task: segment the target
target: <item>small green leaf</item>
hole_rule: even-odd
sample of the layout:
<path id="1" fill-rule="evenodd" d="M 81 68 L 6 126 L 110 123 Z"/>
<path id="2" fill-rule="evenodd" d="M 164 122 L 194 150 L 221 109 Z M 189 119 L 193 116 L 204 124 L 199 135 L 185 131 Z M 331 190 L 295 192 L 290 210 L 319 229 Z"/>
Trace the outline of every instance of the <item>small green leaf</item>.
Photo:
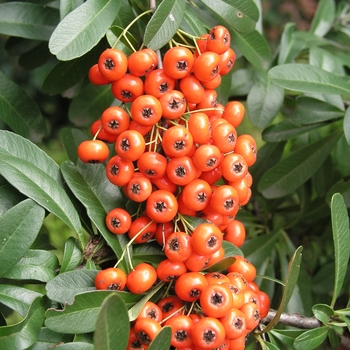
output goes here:
<path id="1" fill-rule="evenodd" d="M 170 348 L 170 344 L 172 332 L 172 330 L 170 326 L 163 326 L 161 330 L 153 340 L 148 347 L 148 350 L 167 350 Z"/>
<path id="2" fill-rule="evenodd" d="M 264 348 L 264 350 L 281 350 L 278 347 L 271 343 L 267 341 L 263 340 Z"/>
<path id="3" fill-rule="evenodd" d="M 205 21 L 198 16 L 193 7 L 194 6 L 188 6 L 187 2 L 183 21 L 181 25 L 181 27 L 185 27 L 186 31 L 198 36 L 198 37 L 207 32 L 207 26 Z"/>
<path id="4" fill-rule="evenodd" d="M 0 22 L 0 33 L 11 36 L 48 41 L 56 25 L 59 21 L 59 14 L 57 10 L 52 7 L 33 3 L 15 2 L 6 3 L 0 4 L 0 11 L 1 15 Z"/>
<path id="5" fill-rule="evenodd" d="M 108 296 L 103 302 L 97 318 L 96 327 L 94 334 L 94 344 L 96 350 L 116 350 L 123 349 L 127 347 L 130 328 L 130 322 L 128 316 L 128 311 L 124 302 L 119 295 L 114 293 Z"/>
<path id="6" fill-rule="evenodd" d="M 321 37 L 328 33 L 328 32 L 332 27 L 334 23 L 336 7 L 334 0 L 320 0 L 318 3 L 317 9 L 310 26 L 310 31 L 315 34 Z"/>
<path id="7" fill-rule="evenodd" d="M 83 55 L 92 49 L 106 33 L 112 23 L 120 8 L 122 2 L 111 0 L 88 0 L 65 17 L 58 25 L 52 35 L 49 42 L 49 47 L 52 54 L 56 55 L 59 60 L 65 61 L 74 59 Z"/>
<path id="8" fill-rule="evenodd" d="M 346 111 L 343 123 L 343 128 L 345 136 L 346 139 L 348 144 L 350 145 L 350 108 L 349 106 L 346 110 Z"/>
<path id="9" fill-rule="evenodd" d="M 2 349 L 26 349 L 36 342 L 42 325 L 44 320 L 44 313 L 45 311 L 42 305 L 42 298 L 36 298 L 32 303 L 25 318 L 21 321 L 13 325 L 9 326 L 0 327 L 0 341 Z"/>
<path id="10" fill-rule="evenodd" d="M 329 323 L 330 317 L 334 316 L 334 310 L 329 306 L 325 304 L 315 304 L 314 306 L 313 304 L 312 310 L 316 318 L 325 325 L 326 325 Z"/>
<path id="11" fill-rule="evenodd" d="M 98 272 L 97 270 L 75 270 L 66 272 L 60 274 L 46 284 L 46 288 L 47 296 L 52 300 L 65 304 L 73 304 L 74 302 L 75 295 L 79 293 L 96 290 L 94 281 L 96 276 Z"/>
<path id="12" fill-rule="evenodd" d="M 15 132 L 35 142 L 40 142 L 45 134 L 46 132 L 46 126 L 45 121 L 38 106 L 25 90 L 15 84 L 0 71 L 0 118 Z"/>
<path id="13" fill-rule="evenodd" d="M 118 293 L 125 303 L 127 308 L 131 307 L 142 298 L 142 295 L 138 295 L 126 292 L 106 291 L 92 291 L 79 294 L 76 295 L 73 305 L 66 305 L 63 310 L 53 309 L 48 309 L 46 312 L 45 326 L 58 333 L 79 334 L 93 332 L 96 328 L 96 322 L 101 305 L 105 298 L 111 294 Z"/>
<path id="14" fill-rule="evenodd" d="M 133 264 L 137 264 L 141 262 L 146 262 L 157 265 L 159 263 L 166 258 L 161 246 L 156 242 L 150 242 L 146 244 L 135 245 L 133 249 Z"/>
<path id="15" fill-rule="evenodd" d="M 243 33 L 247 33 L 253 31 L 257 22 L 259 18 L 259 12 L 257 7 L 253 0 L 238 0 L 234 1 L 230 0 L 200 0 L 203 4 L 207 6 L 209 10 L 215 13 L 220 19 L 222 21 L 226 22 L 226 25 L 231 26 L 235 31 Z"/>
<path id="16" fill-rule="evenodd" d="M 271 334 L 278 339 L 281 343 L 286 345 L 291 348 L 293 348 L 293 345 L 296 338 L 304 332 L 303 330 L 289 330 L 277 329 L 273 329 L 271 330 L 270 330 L 269 334 Z"/>
<path id="17" fill-rule="evenodd" d="M 328 328 L 326 327 L 319 327 L 321 328 L 317 328 L 305 331 L 304 333 L 297 337 L 294 343 L 294 346 L 296 350 L 304 350 L 306 349 L 311 350 L 316 348 L 323 343 L 326 338 L 327 338 L 328 332 Z"/>
<path id="18" fill-rule="evenodd" d="M 144 45 L 153 50 L 159 49 L 166 45 L 172 38 L 178 29 L 183 19 L 185 11 L 185 0 L 176 0 L 172 1 L 164 1 L 159 4 L 147 25 L 145 30 L 144 39 Z"/>
<path id="19" fill-rule="evenodd" d="M 60 272 L 61 273 L 72 270 L 77 267 L 80 262 L 81 262 L 83 254 L 82 253 L 80 245 L 79 245 L 77 240 L 73 237 L 69 237 L 65 243 L 62 261 L 61 265 Z"/>
<path id="20" fill-rule="evenodd" d="M 43 223 L 45 214 L 45 210 L 30 199 L 27 199 L 8 210 L 5 214 L 0 217 L 0 277 L 13 268 L 18 261 L 24 256 L 34 242 Z"/>
<path id="21" fill-rule="evenodd" d="M 268 126 L 272 121 L 275 117 L 279 111 L 282 105 L 284 98 L 284 90 L 280 87 L 273 84 L 267 75 L 261 74 L 249 93 L 247 99 L 248 114 L 250 119 L 253 124 L 259 128 L 264 128 Z"/>
<path id="22" fill-rule="evenodd" d="M 228 257 L 224 258 L 220 261 L 212 265 L 211 265 L 202 271 L 209 272 L 221 272 L 227 270 L 228 267 L 234 263 L 235 259 L 234 257 Z"/>
<path id="23" fill-rule="evenodd" d="M 40 330 L 37 341 L 32 346 L 27 349 L 30 350 L 46 350 L 50 349 L 50 347 L 56 346 L 60 343 L 64 343 L 73 341 L 73 336 L 71 335 L 62 334 L 54 332 L 43 326 Z"/>
<path id="24" fill-rule="evenodd" d="M 284 196 L 293 192 L 311 177 L 323 163 L 331 151 L 341 135 L 339 131 L 337 131 L 293 153 L 271 168 L 263 175 L 258 184 L 258 190 L 267 198 L 279 198 Z"/>
<path id="25" fill-rule="evenodd" d="M 306 64 L 298 64 L 290 63 L 273 67 L 268 73 L 273 83 L 286 89 L 310 93 L 333 94 L 350 94 L 350 85 L 341 77 L 317 67 Z"/>
<path id="26" fill-rule="evenodd" d="M 335 266 L 335 279 L 334 290 L 330 307 L 334 307 L 337 298 L 342 288 L 347 269 L 348 263 L 349 263 L 350 249 L 349 243 L 350 239 L 349 224 L 349 218 L 346 206 L 345 205 L 343 197 L 338 193 L 333 195 L 331 202 L 331 212 L 332 226 L 334 246 Z"/>

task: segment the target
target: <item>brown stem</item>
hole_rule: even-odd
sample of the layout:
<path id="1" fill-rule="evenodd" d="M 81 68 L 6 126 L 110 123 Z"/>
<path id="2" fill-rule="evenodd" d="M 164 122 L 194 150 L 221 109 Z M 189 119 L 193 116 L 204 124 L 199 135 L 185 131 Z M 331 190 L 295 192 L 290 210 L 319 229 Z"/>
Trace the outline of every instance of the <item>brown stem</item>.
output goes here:
<path id="1" fill-rule="evenodd" d="M 157 51 L 156 49 L 156 53 L 158 58 L 158 68 L 161 69 L 163 68 L 162 59 L 161 54 L 159 48 Z M 156 0 L 150 0 L 149 3 L 150 10 L 152 10 L 154 12 L 156 9 Z"/>

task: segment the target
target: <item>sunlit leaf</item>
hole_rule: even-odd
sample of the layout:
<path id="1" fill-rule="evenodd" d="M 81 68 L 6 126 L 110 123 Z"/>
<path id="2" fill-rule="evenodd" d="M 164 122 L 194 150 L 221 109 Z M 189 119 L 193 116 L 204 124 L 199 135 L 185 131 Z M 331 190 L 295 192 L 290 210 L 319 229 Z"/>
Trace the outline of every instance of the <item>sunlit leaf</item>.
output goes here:
<path id="1" fill-rule="evenodd" d="M 325 304 L 315 304 L 314 306 L 313 304 L 312 310 L 316 318 L 325 325 L 326 325 L 329 323 L 330 317 L 334 316 L 334 310 L 329 306 Z"/>
<path id="2" fill-rule="evenodd" d="M 172 330 L 170 326 L 164 326 L 150 344 L 148 348 L 150 350 L 168 350 L 170 347 L 170 345 Z"/>
<path id="3" fill-rule="evenodd" d="M 336 7 L 334 0 L 319 0 L 316 12 L 311 22 L 310 31 L 315 34 L 322 37 L 331 29 L 334 23 Z"/>

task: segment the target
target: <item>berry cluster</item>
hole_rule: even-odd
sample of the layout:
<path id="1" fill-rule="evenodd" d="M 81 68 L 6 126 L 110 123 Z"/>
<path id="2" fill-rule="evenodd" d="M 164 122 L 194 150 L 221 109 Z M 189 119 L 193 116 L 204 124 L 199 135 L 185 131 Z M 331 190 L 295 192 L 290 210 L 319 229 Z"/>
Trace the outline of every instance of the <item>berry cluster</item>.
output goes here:
<path id="1" fill-rule="evenodd" d="M 195 49 L 177 45 L 167 50 L 161 62 L 155 52 L 147 48 L 136 51 L 128 57 L 120 50 L 111 48 L 104 51 L 89 72 L 89 79 L 93 85 L 110 84 L 112 93 L 122 104 L 108 107 L 90 128 L 95 139 L 82 142 L 78 148 L 78 156 L 83 162 L 96 163 L 107 161 L 106 174 L 110 182 L 121 188 L 128 200 L 138 204 L 140 208 L 133 214 L 122 208 L 115 208 L 106 214 L 106 227 L 114 234 L 127 234 L 130 240 L 124 253 L 132 243 L 141 244 L 155 239 L 165 252 L 165 259 L 156 266 L 146 263 L 136 265 L 128 275 L 117 266 L 124 254 L 115 266 L 101 271 L 96 276 L 95 284 L 97 289 L 124 290 L 137 294 L 147 292 L 157 280 L 171 284 L 167 296 L 155 303 L 147 302 L 133 325 L 128 349 L 146 348 L 164 324 L 173 329 L 172 346 L 185 349 L 217 349 L 226 343 L 226 349 L 244 349 L 246 335 L 255 328 L 269 308 L 269 299 L 254 282 L 255 267 L 239 255 L 225 273 L 204 273 L 204 269 L 224 259 L 223 239 L 240 247 L 245 239 L 245 228 L 235 217 L 240 207 L 248 203 L 251 195 L 252 178 L 248 170 L 256 161 L 256 144 L 254 138 L 247 134 L 238 135 L 236 129 L 244 117 L 244 105 L 237 101 L 230 101 L 224 106 L 218 102 L 216 88 L 220 86 L 222 77 L 233 68 L 236 53 L 230 48 L 230 34 L 224 26 L 217 26 L 199 38 L 194 39 Z M 188 216 L 200 218 L 200 223 L 194 228 L 187 219 Z M 110 157 L 107 143 L 114 143 L 116 155 Z"/>

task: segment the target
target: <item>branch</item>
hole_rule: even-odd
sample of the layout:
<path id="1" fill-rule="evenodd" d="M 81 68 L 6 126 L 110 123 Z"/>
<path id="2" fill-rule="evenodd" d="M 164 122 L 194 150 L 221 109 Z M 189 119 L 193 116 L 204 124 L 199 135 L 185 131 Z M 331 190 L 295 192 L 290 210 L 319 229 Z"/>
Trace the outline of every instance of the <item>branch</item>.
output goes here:
<path id="1" fill-rule="evenodd" d="M 282 313 L 278 322 L 284 325 L 290 326 L 302 329 L 312 329 L 317 328 L 322 326 L 322 324 L 319 320 L 314 317 L 306 317 L 301 315 L 297 313 L 290 314 Z M 340 334 L 341 341 L 339 346 L 346 350 L 350 350 L 350 338 Z M 276 310 L 270 309 L 267 316 L 260 321 L 265 324 L 270 322 L 275 316 L 277 312 Z"/>

